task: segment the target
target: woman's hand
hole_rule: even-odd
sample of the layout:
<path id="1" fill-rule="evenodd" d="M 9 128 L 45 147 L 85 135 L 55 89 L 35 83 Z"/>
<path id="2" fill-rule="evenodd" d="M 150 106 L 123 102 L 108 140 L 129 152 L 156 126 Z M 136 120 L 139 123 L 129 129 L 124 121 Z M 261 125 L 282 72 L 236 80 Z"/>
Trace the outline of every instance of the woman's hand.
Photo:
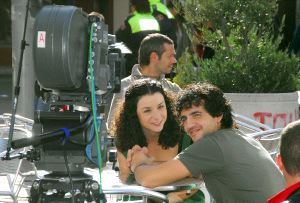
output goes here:
<path id="1" fill-rule="evenodd" d="M 133 173 L 135 169 L 135 168 L 140 165 L 145 164 L 149 164 L 153 163 L 154 160 L 155 159 L 148 154 L 148 149 L 145 147 L 141 147 L 137 145 L 136 145 L 130 150 L 128 150 L 128 154 L 127 159 L 128 165 Z"/>
<path id="2" fill-rule="evenodd" d="M 140 151 L 143 149 L 138 145 L 136 145 L 131 148 L 133 149 L 129 149 L 127 153 L 127 162 L 129 169 L 131 166 L 132 158 L 135 152 Z"/>

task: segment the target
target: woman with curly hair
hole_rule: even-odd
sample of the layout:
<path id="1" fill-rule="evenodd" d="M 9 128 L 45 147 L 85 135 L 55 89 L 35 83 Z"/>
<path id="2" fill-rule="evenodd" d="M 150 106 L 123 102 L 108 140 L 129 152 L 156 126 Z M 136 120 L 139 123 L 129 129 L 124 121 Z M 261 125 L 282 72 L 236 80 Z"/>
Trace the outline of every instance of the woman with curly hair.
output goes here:
<path id="1" fill-rule="evenodd" d="M 148 154 L 152 156 L 155 162 L 163 162 L 172 159 L 182 150 L 191 144 L 191 140 L 188 136 L 183 134 L 177 121 L 172 97 L 169 92 L 165 91 L 159 82 L 148 79 L 135 81 L 127 90 L 125 94 L 125 101 L 119 105 L 115 119 L 112 128 L 112 134 L 115 135 L 115 142 L 117 149 L 117 157 L 119 165 L 119 178 L 124 184 L 132 181 L 134 177 L 127 162 L 127 152 L 136 145 L 142 147 L 146 146 L 148 149 Z M 185 199 L 191 197 L 194 193 L 188 195 L 184 192 Z"/>
<path id="2" fill-rule="evenodd" d="M 161 83 L 148 79 L 136 81 L 126 90 L 124 103 L 118 105 L 117 113 L 113 125 L 112 131 L 115 136 L 115 142 L 118 153 L 118 159 L 120 171 L 120 178 L 122 182 L 126 182 L 129 174 L 131 173 L 126 161 L 127 151 L 136 145 L 142 146 L 147 146 L 149 149 L 149 153 L 159 162 L 166 161 L 173 158 L 178 154 L 179 148 L 179 143 L 182 138 L 182 133 L 174 111 L 172 96 L 162 88 Z"/>

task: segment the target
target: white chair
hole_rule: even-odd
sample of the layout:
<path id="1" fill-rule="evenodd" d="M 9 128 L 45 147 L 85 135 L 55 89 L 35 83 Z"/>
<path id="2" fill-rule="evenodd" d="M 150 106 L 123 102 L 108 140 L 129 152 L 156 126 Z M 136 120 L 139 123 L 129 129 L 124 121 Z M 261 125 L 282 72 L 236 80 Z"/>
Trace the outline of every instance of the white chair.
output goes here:
<path id="1" fill-rule="evenodd" d="M 266 130 L 273 129 L 267 125 L 260 123 L 252 119 L 241 115 L 233 112 L 232 113 L 233 118 L 237 125 L 243 132 L 247 133 L 256 132 L 260 132 Z"/>
<path id="2" fill-rule="evenodd" d="M 157 192 L 147 188 L 145 188 L 141 186 L 119 185 L 120 186 L 115 186 L 103 188 L 103 190 L 104 194 L 109 195 L 125 195 L 140 196 L 143 198 L 140 200 L 128 201 L 131 203 L 144 202 L 144 203 L 148 202 L 150 198 L 153 199 L 159 200 L 161 202 L 168 202 L 167 196 L 159 192 Z M 118 199 L 115 200 L 118 201 Z"/>
<path id="3" fill-rule="evenodd" d="M 279 150 L 280 141 L 282 128 L 278 128 L 274 129 L 266 125 L 260 123 L 254 120 L 238 114 L 234 113 L 232 113 L 232 114 L 237 125 L 239 129 L 240 129 L 248 135 L 258 140 L 264 147 L 269 153 L 274 160 Z"/>
<path id="4" fill-rule="evenodd" d="M 6 196 L 10 197 L 14 202 L 18 202 L 17 198 L 21 189 L 25 177 L 21 175 L 20 171 L 22 164 L 22 159 L 15 159 L 13 160 L 5 161 L 1 161 L 0 173 L 1 183 L 0 196 Z M 14 130 L 14 138 L 18 139 L 31 136 L 31 132 L 33 121 L 29 119 L 20 116 L 16 116 L 16 122 Z M 7 147 L 10 121 L 11 115 L 9 114 L 2 114 L 0 118 L 3 122 L 0 125 L 0 157 L 4 157 L 6 153 Z M 25 152 L 26 150 L 25 148 L 17 150 L 12 150 L 11 153 L 16 154 L 21 152 Z"/>
<path id="5" fill-rule="evenodd" d="M 161 202 L 168 202 L 167 196 L 161 193 L 179 190 L 186 188 L 187 185 L 193 184 L 203 192 L 205 199 L 205 203 L 213 203 L 213 201 L 207 190 L 203 181 L 198 179 L 190 178 L 182 180 L 167 186 L 162 186 L 151 189 L 145 188 L 141 186 L 133 185 L 125 185 L 121 183 L 118 177 L 118 172 L 111 170 L 108 165 L 102 172 L 102 179 L 103 191 L 106 196 L 108 202 L 122 202 L 123 200 L 123 196 L 126 195 L 139 196 L 144 197 L 140 200 L 131 200 L 130 203 L 143 202 L 148 202 L 149 198 L 153 199 L 157 199 Z M 85 172 L 92 174 L 95 169 L 86 169 Z M 95 180 L 96 180 L 100 177 L 94 176 Z M 124 201 L 126 203 L 129 201 Z"/>
<path id="6" fill-rule="evenodd" d="M 259 141 L 269 153 L 275 162 L 276 155 L 280 152 L 279 151 L 281 135 L 282 128 L 276 128 L 278 129 L 274 129 L 266 130 L 261 132 L 251 133 L 250 135 L 259 140 Z"/>

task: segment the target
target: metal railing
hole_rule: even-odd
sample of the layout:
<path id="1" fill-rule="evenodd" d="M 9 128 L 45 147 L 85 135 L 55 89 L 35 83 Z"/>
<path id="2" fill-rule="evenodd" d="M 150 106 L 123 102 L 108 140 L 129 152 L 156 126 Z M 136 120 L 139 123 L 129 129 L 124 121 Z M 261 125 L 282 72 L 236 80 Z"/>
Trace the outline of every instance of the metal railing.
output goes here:
<path id="1" fill-rule="evenodd" d="M 4 182 L 2 182 L 3 190 L 0 191 L 0 196 L 10 196 L 13 202 L 18 202 L 18 196 L 23 184 L 25 177 L 20 174 L 22 163 L 22 159 L 13 159 L 15 160 L 2 161 L 0 169 L 0 177 L 2 177 Z M 32 133 L 31 132 L 32 130 L 33 120 L 22 117 L 17 115 L 16 118 L 16 123 L 14 127 L 14 138 L 18 139 L 26 137 L 31 137 Z M 8 140 L 8 136 L 10 125 L 11 114 L 4 114 L 0 116 L 1 123 L 0 126 L 0 157 L 3 157 L 6 153 Z M 12 150 L 11 153 L 13 154 L 27 151 L 26 148 L 17 150 Z"/>

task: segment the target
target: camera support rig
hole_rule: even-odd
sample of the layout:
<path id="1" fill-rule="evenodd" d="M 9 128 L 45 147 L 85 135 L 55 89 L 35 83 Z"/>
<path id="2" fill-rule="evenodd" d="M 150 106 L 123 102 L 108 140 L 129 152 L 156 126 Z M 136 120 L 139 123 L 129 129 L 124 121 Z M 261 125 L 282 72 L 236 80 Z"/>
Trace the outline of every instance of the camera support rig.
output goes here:
<path id="1" fill-rule="evenodd" d="M 97 181 L 92 180 L 92 177 L 86 174 L 81 174 L 77 176 L 73 176 L 73 180 L 74 188 L 76 192 L 73 194 L 69 193 L 70 189 L 70 180 L 64 176 L 55 176 L 51 175 L 49 178 L 47 175 L 42 179 L 34 181 L 31 188 L 30 193 L 30 198 L 29 202 L 61 202 L 64 200 L 63 202 L 83 202 L 85 201 L 90 202 L 94 201 L 98 202 L 105 199 L 104 194 L 99 192 L 99 185 Z M 72 195 L 74 195 L 74 200 L 72 200 Z M 47 194 L 45 193 L 47 190 Z"/>
<path id="2" fill-rule="evenodd" d="M 19 148 L 30 145 L 35 146 L 24 154 L 20 154 L 18 158 L 25 158 L 28 160 L 35 162 L 37 169 L 46 169 L 52 172 L 33 182 L 30 192 L 29 203 L 46 202 L 84 202 L 85 199 L 87 202 L 105 200 L 103 193 L 100 193 L 98 181 L 93 180 L 92 176 L 84 173 L 83 168 L 87 163 L 84 152 L 84 147 L 87 143 L 86 136 L 91 126 L 91 116 L 78 112 L 41 112 L 36 118 L 33 128 L 33 132 L 36 136 L 29 138 L 25 138 L 13 141 L 12 144 L 13 148 Z M 61 130 L 53 131 L 53 129 L 58 129 L 62 124 L 69 129 L 70 135 L 67 142 L 62 144 L 60 138 L 65 138 L 65 133 Z M 48 132 L 41 135 L 37 135 L 36 132 Z M 66 161 L 67 157 L 71 157 L 72 159 Z M 80 121 L 85 117 L 86 117 L 84 121 Z M 63 147 L 63 152 L 60 148 Z"/>
<path id="3" fill-rule="evenodd" d="M 101 126 L 94 121 L 99 119 L 96 108 L 106 102 L 101 101 L 110 94 L 119 91 L 121 75 L 122 55 L 120 50 L 113 45 L 115 39 L 107 33 L 107 26 L 100 20 L 95 17 L 91 18 L 80 9 L 73 6 L 55 6 L 46 6 L 42 8 L 36 18 L 35 25 L 34 60 L 34 66 L 38 83 L 41 88 L 39 95 L 43 95 L 46 108 L 38 109 L 35 114 L 32 138 L 26 138 L 12 141 L 12 148 L 19 148 L 32 145 L 34 147 L 25 154 L 19 155 L 19 158 L 25 158 L 34 162 L 37 169 L 52 171 L 40 179 L 34 181 L 30 193 L 30 203 L 51 202 L 86 202 L 105 200 L 100 184 L 82 170 L 89 162 L 86 156 L 86 146 L 94 141 L 96 131 L 102 132 Z M 98 149 L 98 155 L 105 152 L 105 145 Z M 91 33 L 89 42 L 87 33 Z M 90 65 L 90 69 L 84 68 Z"/>

